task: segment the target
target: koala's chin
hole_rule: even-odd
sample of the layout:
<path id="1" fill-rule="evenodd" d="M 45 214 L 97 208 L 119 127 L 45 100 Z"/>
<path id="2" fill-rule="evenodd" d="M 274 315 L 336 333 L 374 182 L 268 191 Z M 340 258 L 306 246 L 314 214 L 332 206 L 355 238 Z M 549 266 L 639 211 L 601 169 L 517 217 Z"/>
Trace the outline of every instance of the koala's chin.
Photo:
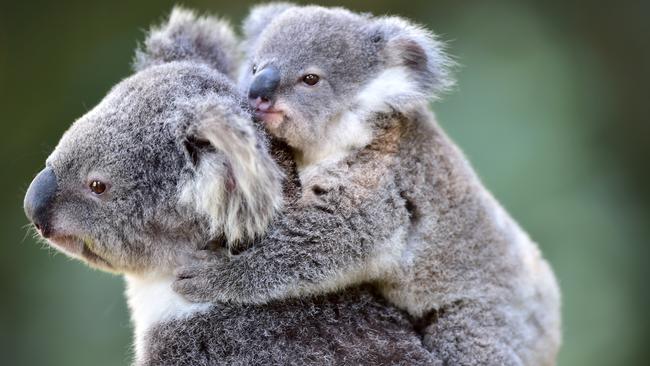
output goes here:
<path id="1" fill-rule="evenodd" d="M 80 237 L 69 235 L 58 235 L 49 238 L 48 242 L 55 247 L 68 255 L 82 260 L 86 262 L 91 266 L 109 272 L 116 272 L 116 268 L 107 260 L 96 253 L 91 249 L 93 247 L 91 239 L 83 239 Z"/>

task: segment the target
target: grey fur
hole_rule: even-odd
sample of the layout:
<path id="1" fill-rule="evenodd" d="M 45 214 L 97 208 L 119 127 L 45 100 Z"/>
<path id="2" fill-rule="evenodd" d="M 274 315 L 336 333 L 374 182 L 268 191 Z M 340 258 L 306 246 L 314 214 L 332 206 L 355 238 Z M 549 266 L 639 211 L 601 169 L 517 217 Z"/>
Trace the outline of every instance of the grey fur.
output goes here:
<path id="1" fill-rule="evenodd" d="M 369 79 L 388 67 L 404 66 L 415 86 L 409 94 L 402 93 L 387 101 L 395 109 L 408 109 L 411 103 L 438 96 L 454 84 L 449 72 L 453 62 L 443 51 L 443 44 L 436 40 L 429 31 L 397 17 L 371 17 L 366 14 L 356 14 L 340 8 L 304 7 L 290 7 L 284 2 L 283 5 L 263 5 L 253 9 L 250 17 L 244 22 L 245 34 L 253 34 L 245 43 L 249 45 L 247 61 L 240 75 L 240 85 L 245 89 L 251 84 L 253 65 L 260 71 L 270 63 L 281 70 L 282 78 L 277 97 L 287 103 L 301 108 L 292 108 L 292 113 L 279 128 L 270 130 L 299 150 L 305 150 L 326 134 L 329 122 L 343 110 L 354 109 L 354 97 Z M 312 66 L 317 66 L 316 72 L 322 77 L 318 87 L 306 89 L 300 86 L 300 76 L 312 72 Z M 258 31 L 266 24 L 265 32 Z"/>
<path id="2" fill-rule="evenodd" d="M 287 141 L 302 164 L 303 196 L 289 208 L 266 238 L 249 250 L 230 258 L 218 257 L 188 266 L 179 272 L 175 289 L 192 300 L 213 299 L 253 303 L 332 291 L 363 282 L 373 282 L 389 300 L 421 320 L 425 345 L 441 363 L 455 365 L 554 365 L 560 342 L 559 290 L 552 271 L 534 244 L 482 185 L 462 153 L 438 126 L 426 102 L 448 84 L 448 60 L 430 33 L 399 18 L 376 18 L 343 10 L 311 7 L 293 7 L 272 18 L 249 53 L 258 71 L 271 65 L 280 71 L 282 81 L 271 100 L 284 112 L 281 122 L 267 123 L 270 132 Z M 334 138 L 348 137 L 329 133 L 344 122 L 362 132 L 323 156 L 317 154 Z M 316 68 L 325 81 L 312 88 L 299 84 L 300 75 Z M 394 78 L 393 88 L 369 88 L 388 76 Z M 250 72 L 241 79 L 245 89 L 252 78 Z"/>
<path id="3" fill-rule="evenodd" d="M 257 6 L 251 9 L 249 14 L 242 25 L 243 34 L 246 42 L 253 42 L 260 36 L 269 23 L 273 21 L 274 19 L 285 11 L 295 6 L 294 4 L 286 2 L 276 2 Z M 254 44 L 248 43 L 251 48 Z"/>
<path id="4" fill-rule="evenodd" d="M 221 33 L 227 38 L 203 37 L 213 26 L 222 32 L 224 25 L 210 18 L 198 19 L 188 11 L 173 10 L 168 24 L 153 31 L 139 55 L 138 71 L 115 86 L 99 104 L 71 126 L 47 161 L 57 177 L 58 191 L 47 216 L 53 229 L 49 241 L 56 248 L 97 268 L 123 274 L 129 281 L 128 296 L 136 327 L 136 365 L 368 364 L 413 365 L 435 364 L 434 359 L 423 347 L 406 314 L 388 305 L 368 288 L 350 289 L 335 295 L 282 302 L 261 306 L 218 304 L 196 307 L 192 304 L 180 304 L 183 314 L 169 314 L 142 328 L 139 312 L 165 311 L 179 301 L 159 304 L 161 309 L 138 309 L 138 289 L 133 279 L 144 281 L 169 275 L 180 264 L 185 263 L 220 237 L 231 239 L 233 231 L 240 245 L 258 237 L 257 226 L 271 223 L 279 206 L 283 173 L 267 151 L 267 139 L 253 124 L 237 89 L 225 75 L 232 60 L 206 61 L 205 55 L 216 54 L 228 56 L 228 48 L 218 51 L 222 41 L 229 45 L 229 32 Z M 108 183 L 108 190 L 98 197 L 89 190 L 88 185 L 94 178 Z M 157 43 L 174 50 L 178 41 L 184 52 L 160 52 Z M 201 201 L 204 192 L 216 193 L 220 200 Z M 239 222 L 217 217 L 218 212 L 228 216 L 234 213 Z M 173 293 L 170 288 L 161 288 L 166 297 Z M 144 293 L 144 300 L 157 301 L 155 297 Z M 158 29 L 176 29 L 169 33 Z"/>
<path id="5" fill-rule="evenodd" d="M 227 20 L 204 16 L 199 17 L 192 11 L 176 7 L 165 24 L 159 27 L 152 28 L 149 32 L 142 48 L 137 50 L 133 65 L 134 70 L 138 71 L 154 64 L 159 64 L 173 61 L 190 59 L 199 60 L 214 67 L 230 77 L 234 77 L 240 57 L 239 44 L 237 38 Z"/>
<path id="6" fill-rule="evenodd" d="M 140 365 L 190 365 L 194 366 L 221 365 L 388 365 L 442 365 L 421 344 L 421 338 L 413 330 L 408 318 L 402 313 L 389 305 L 377 294 L 367 287 L 347 289 L 343 293 L 304 299 L 275 302 L 265 305 L 243 305 L 219 304 L 209 313 L 199 314 L 187 320 L 169 322 L 153 329 L 149 335 L 150 348 Z"/>

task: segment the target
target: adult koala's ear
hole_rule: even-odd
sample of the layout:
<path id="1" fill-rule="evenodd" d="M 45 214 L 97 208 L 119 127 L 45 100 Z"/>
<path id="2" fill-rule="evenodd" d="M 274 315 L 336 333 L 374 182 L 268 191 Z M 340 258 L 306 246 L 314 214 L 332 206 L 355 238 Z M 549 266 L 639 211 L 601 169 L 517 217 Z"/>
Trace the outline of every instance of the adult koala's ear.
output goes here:
<path id="1" fill-rule="evenodd" d="M 272 3 L 258 5 L 252 8 L 248 15 L 244 20 L 242 24 L 242 30 L 245 38 L 246 48 L 250 47 L 262 33 L 265 28 L 277 17 L 288 9 L 296 7 L 296 5 L 288 2 L 274 2 Z"/>
<path id="2" fill-rule="evenodd" d="M 237 37 L 228 21 L 209 16 L 198 16 L 192 11 L 176 6 L 172 11 L 168 20 L 159 26 L 153 27 L 149 30 L 143 45 L 137 50 L 133 64 L 134 71 L 139 71 L 153 65 L 174 61 L 187 60 L 193 60 L 207 64 L 230 77 L 234 78 L 237 68 L 237 64 L 240 58 L 240 54 Z"/>
<path id="3" fill-rule="evenodd" d="M 445 52 L 445 47 L 443 43 L 437 40 L 434 34 L 424 28 L 399 17 L 380 17 L 373 20 L 368 32 L 369 41 L 377 44 L 386 63 L 387 68 L 382 76 L 386 88 L 390 91 L 390 95 L 386 96 L 389 103 L 395 106 L 419 101 L 439 98 L 440 94 L 452 87 L 455 83 L 451 75 L 451 68 L 456 64 Z"/>
<path id="4" fill-rule="evenodd" d="M 256 131 L 249 117 L 235 113 L 220 103 L 207 103 L 198 107 L 200 111 L 195 122 L 182 132 L 182 143 L 187 152 L 188 162 L 194 166 L 194 177 L 181 188 L 181 201 L 191 204 L 199 213 L 207 215 L 211 222 L 212 234 L 216 237 L 223 236 L 231 247 L 248 242 L 263 234 L 267 229 L 275 214 L 281 210 L 283 203 L 283 194 L 282 187 L 284 175 L 268 152 L 267 143 L 263 136 Z"/>

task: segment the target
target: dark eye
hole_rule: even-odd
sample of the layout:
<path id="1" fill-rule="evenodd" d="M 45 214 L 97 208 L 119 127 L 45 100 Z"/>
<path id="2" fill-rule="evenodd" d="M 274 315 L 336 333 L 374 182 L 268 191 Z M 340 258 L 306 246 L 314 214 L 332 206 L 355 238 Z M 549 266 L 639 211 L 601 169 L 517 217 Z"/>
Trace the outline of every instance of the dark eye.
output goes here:
<path id="1" fill-rule="evenodd" d="M 312 86 L 318 83 L 320 79 L 318 75 L 312 74 L 308 74 L 304 76 L 303 75 L 302 81 L 306 84 Z"/>
<path id="2" fill-rule="evenodd" d="M 94 193 L 98 195 L 99 195 L 103 194 L 106 190 L 106 184 L 98 180 L 93 180 L 89 185 L 90 190 Z"/>
<path id="3" fill-rule="evenodd" d="M 252 74 L 255 74 L 257 71 L 257 65 L 253 65 L 252 68 Z"/>

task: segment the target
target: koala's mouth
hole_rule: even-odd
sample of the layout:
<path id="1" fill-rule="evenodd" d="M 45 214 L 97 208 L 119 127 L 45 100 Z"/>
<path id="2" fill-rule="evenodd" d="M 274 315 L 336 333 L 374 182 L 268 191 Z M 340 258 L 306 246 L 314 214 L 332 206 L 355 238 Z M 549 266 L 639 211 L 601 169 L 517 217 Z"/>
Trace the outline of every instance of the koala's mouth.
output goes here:
<path id="1" fill-rule="evenodd" d="M 80 257 L 91 264 L 101 267 L 104 267 L 109 269 L 113 269 L 113 266 L 106 260 L 100 256 L 91 249 L 92 245 L 90 240 L 86 240 L 72 235 L 59 235 L 48 238 L 48 240 L 52 245 L 66 253 L 70 254 L 71 256 Z"/>
<path id="2" fill-rule="evenodd" d="M 273 128 L 277 127 L 284 119 L 284 112 L 280 110 L 276 109 L 265 109 L 267 110 L 259 109 L 255 109 L 255 117 L 260 121 L 265 123 L 268 127 Z"/>

